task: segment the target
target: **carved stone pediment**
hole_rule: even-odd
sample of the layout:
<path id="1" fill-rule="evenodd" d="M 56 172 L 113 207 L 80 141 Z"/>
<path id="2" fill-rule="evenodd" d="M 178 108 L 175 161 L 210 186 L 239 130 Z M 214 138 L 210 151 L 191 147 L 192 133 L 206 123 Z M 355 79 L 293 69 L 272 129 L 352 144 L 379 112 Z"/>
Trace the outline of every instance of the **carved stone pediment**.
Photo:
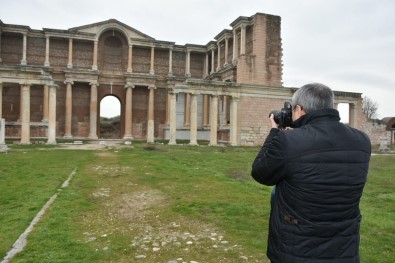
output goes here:
<path id="1" fill-rule="evenodd" d="M 109 19 L 109 20 L 81 26 L 68 29 L 70 30 L 68 31 L 83 33 L 87 33 L 94 34 L 98 36 L 103 32 L 109 30 L 113 29 L 116 30 L 123 32 L 127 37 L 131 39 L 149 40 L 153 40 L 155 39 L 125 24 L 115 19 Z"/>

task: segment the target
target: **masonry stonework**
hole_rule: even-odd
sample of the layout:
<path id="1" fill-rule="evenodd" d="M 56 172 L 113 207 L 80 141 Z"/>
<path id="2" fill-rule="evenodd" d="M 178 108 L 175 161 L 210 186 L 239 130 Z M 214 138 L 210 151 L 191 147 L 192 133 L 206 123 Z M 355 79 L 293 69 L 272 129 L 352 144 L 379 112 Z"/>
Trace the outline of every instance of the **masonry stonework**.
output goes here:
<path id="1" fill-rule="evenodd" d="M 189 139 L 191 145 L 196 145 L 200 139 L 210 141 L 210 145 L 225 143 L 232 145 L 261 145 L 269 130 L 267 119 L 268 113 L 274 109 L 281 109 L 285 100 L 290 100 L 296 88 L 283 87 L 282 76 L 282 57 L 281 20 L 279 16 L 258 13 L 249 17 L 241 16 L 230 24 L 231 29 L 225 29 L 205 45 L 192 44 L 178 45 L 174 42 L 158 40 L 114 19 L 67 29 L 32 29 L 28 26 L 7 24 L 0 21 L 0 110 L 0 118 L 5 118 L 5 137 L 19 139 L 24 143 L 30 143 L 31 139 L 48 138 L 48 143 L 53 143 L 50 133 L 55 128 L 56 138 L 96 140 L 101 139 L 105 131 L 100 128 L 100 103 L 106 96 L 114 96 L 120 103 L 120 123 L 115 137 L 126 140 L 148 140 L 170 139 L 170 144 L 175 144 L 177 140 Z M 341 102 L 350 104 L 350 125 L 359 128 L 365 127 L 366 120 L 361 112 L 361 93 L 336 92 L 336 97 Z M 52 118 L 48 105 L 56 106 L 56 118 Z"/>

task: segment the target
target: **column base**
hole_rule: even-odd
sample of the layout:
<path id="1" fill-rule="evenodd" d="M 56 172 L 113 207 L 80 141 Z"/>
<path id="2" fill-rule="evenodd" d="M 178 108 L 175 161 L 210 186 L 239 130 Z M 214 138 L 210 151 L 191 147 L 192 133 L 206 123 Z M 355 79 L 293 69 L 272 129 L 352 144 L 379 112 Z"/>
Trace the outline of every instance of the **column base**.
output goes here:
<path id="1" fill-rule="evenodd" d="M 191 142 L 187 145 L 194 146 L 198 146 L 200 145 L 196 142 Z"/>
<path id="2" fill-rule="evenodd" d="M 58 143 L 55 141 L 50 141 L 52 142 L 49 141 L 45 144 L 48 145 L 55 145 Z"/>
<path id="3" fill-rule="evenodd" d="M 98 138 L 98 136 L 96 135 L 90 135 L 89 134 L 88 139 L 97 140 Z"/>
<path id="4" fill-rule="evenodd" d="M 64 134 L 63 139 L 73 139 L 73 136 L 71 135 L 65 135 Z"/>
<path id="5" fill-rule="evenodd" d="M 121 139 L 126 140 L 133 140 L 134 138 L 130 135 L 126 135 Z"/>
<path id="6" fill-rule="evenodd" d="M 4 152 L 7 153 L 9 149 L 6 144 L 0 144 L 0 152 Z"/>

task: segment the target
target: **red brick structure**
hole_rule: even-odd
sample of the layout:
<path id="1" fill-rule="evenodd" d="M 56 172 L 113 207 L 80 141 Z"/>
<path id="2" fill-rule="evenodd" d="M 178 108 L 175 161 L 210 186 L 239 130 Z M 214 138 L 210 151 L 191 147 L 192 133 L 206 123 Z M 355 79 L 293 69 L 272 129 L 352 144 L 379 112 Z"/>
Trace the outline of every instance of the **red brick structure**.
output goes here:
<path id="1" fill-rule="evenodd" d="M 188 139 L 193 146 L 199 140 L 209 140 L 212 146 L 221 141 L 234 145 L 260 145 L 269 128 L 264 120 L 270 110 L 282 108 L 284 100 L 290 100 L 295 89 L 282 87 L 282 61 L 281 20 L 279 16 L 258 13 L 250 17 L 240 17 L 230 24 L 232 29 L 225 29 L 205 45 L 188 44 L 179 46 L 173 42 L 157 40 L 131 27 L 113 19 L 93 24 L 67 29 L 50 29 L 36 30 L 26 26 L 5 24 L 0 20 L 0 117 L 6 120 L 6 138 L 20 138 L 21 143 L 30 143 L 31 138 L 46 138 L 50 144 L 61 138 L 100 140 L 100 101 L 107 96 L 114 96 L 120 101 L 121 109 L 119 138 L 124 140 L 141 139 L 153 142 L 157 139 L 169 139 L 169 144 L 175 144 L 177 139 Z M 365 121 L 361 110 L 361 93 L 336 92 L 338 102 L 350 103 L 351 126 L 360 127 Z"/>

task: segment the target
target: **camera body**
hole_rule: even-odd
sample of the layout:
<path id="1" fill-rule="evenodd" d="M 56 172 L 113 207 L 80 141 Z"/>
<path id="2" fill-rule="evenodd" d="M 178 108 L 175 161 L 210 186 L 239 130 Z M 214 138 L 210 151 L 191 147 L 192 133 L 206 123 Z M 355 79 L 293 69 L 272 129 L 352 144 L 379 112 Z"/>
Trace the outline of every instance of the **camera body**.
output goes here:
<path id="1" fill-rule="evenodd" d="M 279 128 L 291 127 L 292 117 L 292 106 L 290 102 L 286 101 L 285 103 L 284 101 L 284 107 L 280 110 L 274 110 L 270 112 L 269 116 L 269 118 L 272 113 L 274 116 L 274 120 L 279 126 Z"/>

